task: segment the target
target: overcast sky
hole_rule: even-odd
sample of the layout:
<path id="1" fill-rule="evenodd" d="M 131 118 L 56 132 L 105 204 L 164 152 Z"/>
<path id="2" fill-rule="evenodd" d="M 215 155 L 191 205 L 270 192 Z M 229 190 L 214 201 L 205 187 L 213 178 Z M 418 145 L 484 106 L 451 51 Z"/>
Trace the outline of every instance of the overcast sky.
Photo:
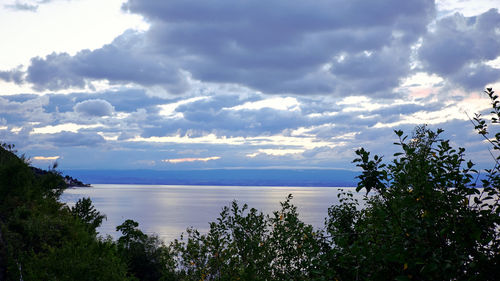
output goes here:
<path id="1" fill-rule="evenodd" d="M 404 0 L 266 0 L 167 0 L 0 0 L 0 141 L 13 144 L 37 166 L 46 167 L 57 160 L 61 169 L 103 169 L 308 168 L 332 168 L 353 169 L 354 149 L 362 147 L 388 158 L 396 151 L 394 129 L 401 129 L 410 134 L 419 123 L 445 129 L 444 137 L 452 139 L 454 145 L 466 147 L 467 156 L 484 168 L 493 163 L 485 144 L 475 133 L 467 117 L 475 112 L 488 112 L 489 102 L 481 92 L 488 86 L 500 90 L 500 1 L 494 0 Z"/>

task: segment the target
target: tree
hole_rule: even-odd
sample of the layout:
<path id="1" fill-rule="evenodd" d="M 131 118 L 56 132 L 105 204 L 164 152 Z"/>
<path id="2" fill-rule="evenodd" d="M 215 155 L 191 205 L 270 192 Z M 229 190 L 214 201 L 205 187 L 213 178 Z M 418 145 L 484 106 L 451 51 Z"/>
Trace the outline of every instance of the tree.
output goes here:
<path id="1" fill-rule="evenodd" d="M 289 195 L 281 205 L 281 210 L 274 212 L 271 216 L 267 216 L 253 208 L 249 209 L 246 204 L 241 207 L 234 201 L 230 207 L 224 207 L 217 221 L 210 223 L 210 228 L 207 234 L 201 234 L 195 229 L 187 229 L 187 240 L 183 237 L 173 243 L 174 251 L 180 271 L 180 278 L 188 280 L 309 280 L 322 276 L 321 252 L 322 246 L 321 234 L 315 231 L 311 225 L 306 224 L 300 220 L 296 207 L 291 204 L 292 195 Z"/>
<path id="2" fill-rule="evenodd" d="M 117 243 L 119 254 L 126 262 L 129 268 L 129 275 L 140 280 L 175 280 L 174 266 L 174 262 L 169 249 L 163 243 L 157 236 L 149 236 L 145 234 L 138 228 L 139 224 L 132 220 L 128 219 L 122 224 L 116 227 L 116 230 L 122 232 L 122 236 L 118 239 Z"/>
<path id="3" fill-rule="evenodd" d="M 128 280 L 126 265 L 119 256 L 115 244 L 111 241 L 96 238 L 95 227 L 99 225 L 103 218 L 92 206 L 90 199 L 82 200 L 71 210 L 57 200 L 66 186 L 60 174 L 55 170 L 55 166 L 49 171 L 43 171 L 30 167 L 23 157 L 17 157 L 11 147 L 2 145 L 0 149 L 0 280 Z"/>
<path id="4" fill-rule="evenodd" d="M 78 219 L 87 226 L 88 231 L 96 235 L 96 229 L 101 225 L 103 220 L 107 217 L 95 209 L 90 198 L 81 198 L 76 202 L 75 206 L 71 208 L 71 212 L 74 217 Z"/>
<path id="5" fill-rule="evenodd" d="M 331 207 L 326 228 L 332 238 L 328 258 L 339 279 L 348 280 L 486 280 L 495 280 L 500 267 L 499 228 L 499 201 L 500 189 L 497 157 L 494 169 L 488 170 L 487 178 L 482 181 L 482 187 L 475 185 L 479 175 L 471 161 L 465 161 L 463 148 L 455 149 L 451 147 L 449 141 L 440 139 L 441 130 L 433 131 L 424 126 L 418 126 L 410 139 L 401 131 L 394 131 L 400 140 L 396 144 L 402 150 L 394 155 L 394 160 L 388 164 L 383 163 L 383 158 L 376 155 L 370 158 L 370 153 L 363 149 L 356 150 L 357 157 L 354 161 L 362 170 L 357 190 L 366 190 L 369 195 L 365 208 L 358 210 L 356 199 L 344 198 L 340 205 Z M 488 88 L 487 92 L 492 100 L 493 112 L 496 116 L 492 118 L 493 123 L 498 123 L 500 109 L 492 90 Z M 487 136 L 487 123 L 477 115 L 475 119 L 476 128 L 481 135 Z M 496 134 L 494 139 L 490 141 L 495 151 L 499 151 L 500 134 Z"/>

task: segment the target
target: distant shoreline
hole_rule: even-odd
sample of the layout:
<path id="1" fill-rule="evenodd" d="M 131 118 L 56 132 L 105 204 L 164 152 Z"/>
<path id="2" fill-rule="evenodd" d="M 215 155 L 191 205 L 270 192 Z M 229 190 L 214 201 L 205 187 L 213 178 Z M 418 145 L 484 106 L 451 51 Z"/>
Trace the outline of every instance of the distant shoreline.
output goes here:
<path id="1" fill-rule="evenodd" d="M 278 186 L 301 187 L 337 187 L 341 186 L 350 187 L 358 186 L 356 176 L 360 174 L 354 171 L 344 170 L 287 170 L 283 169 L 277 170 L 244 169 L 238 170 L 220 170 L 168 170 L 164 171 L 158 170 L 65 170 L 64 173 L 72 177 L 77 178 L 86 183 L 95 184 L 128 184 L 151 185 L 185 185 L 208 186 Z"/>
<path id="2" fill-rule="evenodd" d="M 213 187 L 229 187 L 227 188 L 233 187 L 237 188 L 242 187 L 240 188 L 250 187 L 248 188 L 254 187 L 261 188 L 265 187 L 274 188 L 320 188 L 355 189 L 357 186 L 301 186 L 295 185 L 291 186 L 271 185 L 231 185 L 209 184 L 158 184 L 136 183 L 93 183 L 88 187 L 97 187 L 105 185 L 108 186 L 116 185 L 117 186 L 144 186 L 151 187 L 155 186 L 162 187 L 208 187 L 206 188 Z M 86 186 L 69 186 L 69 188 L 86 188 Z"/>

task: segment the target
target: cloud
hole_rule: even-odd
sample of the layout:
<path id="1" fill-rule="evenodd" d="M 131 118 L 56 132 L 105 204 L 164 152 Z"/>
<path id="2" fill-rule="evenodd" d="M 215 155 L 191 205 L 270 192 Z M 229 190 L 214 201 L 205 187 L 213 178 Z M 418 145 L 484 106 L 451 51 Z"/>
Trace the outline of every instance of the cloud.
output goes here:
<path id="1" fill-rule="evenodd" d="M 394 46 L 388 46 L 380 50 L 367 52 L 367 51 L 351 54 L 346 54 L 337 59 L 332 65 L 330 70 L 339 81 L 344 91 L 356 94 L 374 93 L 392 90 L 399 85 L 401 79 L 409 74 L 410 70 L 410 50 L 404 46 L 397 44 Z"/>
<path id="2" fill-rule="evenodd" d="M 22 84 L 24 79 L 24 72 L 23 72 L 19 68 L 8 71 L 0 71 L 0 80 L 4 80 L 6 82 L 13 82 L 17 84 Z"/>
<path id="3" fill-rule="evenodd" d="M 176 163 L 191 162 L 205 162 L 213 160 L 217 160 L 221 158 L 222 157 L 216 156 L 211 156 L 213 157 L 197 158 L 183 158 L 171 159 L 167 159 L 161 160 L 162 162 L 169 163 L 178 164 Z"/>
<path id="4" fill-rule="evenodd" d="M 105 116 L 111 116 L 114 110 L 113 106 L 108 102 L 104 100 L 98 99 L 90 99 L 92 100 L 87 100 L 76 104 L 74 107 L 75 112 L 85 115 L 90 116 L 96 116 L 100 117 Z"/>
<path id="5" fill-rule="evenodd" d="M 438 21 L 434 30 L 423 37 L 422 45 L 418 52 L 419 57 L 423 64 L 424 70 L 437 74 L 450 79 L 454 82 L 469 89 L 476 89 L 484 87 L 485 84 L 497 81 L 500 77 L 500 69 L 495 69 L 485 64 L 487 62 L 495 59 L 500 56 L 500 15 L 497 9 L 492 9 L 477 16 L 466 17 L 458 13 L 444 18 Z"/>
<path id="6" fill-rule="evenodd" d="M 5 8 L 18 11 L 37 12 L 40 5 L 47 4 L 55 1 L 53 0 L 26 0 L 22 1 L 16 0 L 14 4 L 8 4 L 4 5 Z M 68 2 L 73 0 L 64 0 Z"/>
<path id="7" fill-rule="evenodd" d="M 480 63 L 478 64 L 472 64 L 464 67 L 455 73 L 452 77 L 452 81 L 457 84 L 461 85 L 468 90 L 472 91 L 483 88 L 489 84 L 500 80 L 500 68 L 494 68 L 490 66 Z"/>
<path id="8" fill-rule="evenodd" d="M 233 107 L 226 109 L 233 110 L 259 110 L 265 108 L 270 108 L 280 110 L 294 110 L 298 109 L 299 104 L 296 98 L 288 97 L 272 97 L 274 98 L 265 99 L 257 101 L 247 102 L 243 104 Z"/>
<path id="9" fill-rule="evenodd" d="M 98 97 L 98 99 L 104 100 L 113 105 L 115 111 L 128 112 L 134 112 L 141 108 L 153 108 L 158 105 L 164 104 L 167 102 L 176 101 L 179 99 L 165 99 L 151 96 L 146 94 L 145 90 L 141 89 L 124 89 L 102 91 L 97 93 L 79 92 L 64 94 L 44 94 L 48 97 L 49 101 L 43 108 L 48 112 L 73 112 L 75 104 Z M 10 99 L 21 99 L 38 97 L 36 95 L 13 95 L 7 97 Z"/>
<path id="10" fill-rule="evenodd" d="M 95 147 L 106 142 L 103 137 L 95 133 L 76 133 L 63 131 L 63 132 L 52 134 L 43 135 L 40 139 L 45 139 L 49 142 L 57 146 L 62 146 L 75 147 L 79 146 L 90 147 Z"/>
<path id="11" fill-rule="evenodd" d="M 292 1 L 276 0 L 267 1 L 265 5 L 251 1 L 218 0 L 209 2 L 172 0 L 168 1 L 131 0 L 123 5 L 123 10 L 143 16 L 150 23 L 150 28 L 145 32 L 127 31 L 108 44 L 94 50 L 83 50 L 74 55 L 63 53 L 53 53 L 44 57 L 33 58 L 27 69 L 25 81 L 31 83 L 36 91 L 50 90 L 55 91 L 71 88 L 92 88 L 94 82 L 105 81 L 114 84 L 126 85 L 131 83 L 151 88 L 159 87 L 173 94 L 185 93 L 198 83 L 236 85 L 265 93 L 280 94 L 326 94 L 338 96 L 348 95 L 352 92 L 388 97 L 393 95 L 393 89 L 411 69 L 411 52 L 418 39 L 424 34 L 435 13 L 434 1 L 411 0 L 407 1 L 387 0 L 367 3 L 362 1 L 340 0 L 309 1 L 303 0 Z"/>
<path id="12" fill-rule="evenodd" d="M 75 133 L 79 131 L 80 129 L 84 129 L 100 127 L 101 125 L 97 124 L 89 125 L 81 125 L 73 123 L 62 123 L 64 124 L 59 124 L 55 126 L 46 126 L 33 128 L 32 134 L 52 134 L 62 132 L 71 132 Z"/>
<path id="13" fill-rule="evenodd" d="M 34 5 L 26 3 L 21 3 L 20 1 L 16 1 L 15 4 L 4 5 L 5 8 L 13 10 L 21 11 L 36 12 L 38 9 L 38 5 Z"/>
<path id="14" fill-rule="evenodd" d="M 253 153 L 247 154 L 246 156 L 250 158 L 253 158 L 259 155 L 264 154 L 274 156 L 283 156 L 292 154 L 299 154 L 303 153 L 306 149 L 258 149 L 258 151 Z"/>
<path id="15" fill-rule="evenodd" d="M 126 31 L 111 43 L 93 51 L 83 50 L 72 56 L 66 53 L 52 53 L 44 58 L 38 57 L 32 59 L 27 71 L 26 80 L 34 85 L 36 90 L 58 90 L 70 88 L 83 88 L 92 86 L 91 81 L 106 80 L 112 83 L 135 83 L 146 86 L 162 86 L 173 93 L 185 91 L 186 85 L 185 78 L 177 68 L 166 58 L 154 55 L 145 43 L 146 37 L 140 32 Z"/>
<path id="16" fill-rule="evenodd" d="M 73 70 L 73 64 L 74 58 L 66 53 L 57 54 L 53 53 L 44 58 L 36 57 L 31 59 L 31 63 L 27 71 L 27 75 L 26 80 L 34 85 L 34 88 L 38 90 L 57 90 L 71 88 L 73 87 L 84 88 L 86 85 L 85 77 L 80 75 Z"/>
<path id="17" fill-rule="evenodd" d="M 43 156 L 35 156 L 30 159 L 32 159 L 38 161 L 52 161 L 56 160 L 60 158 L 60 156 L 47 156 L 49 157 Z"/>
<path id="18" fill-rule="evenodd" d="M 251 1 L 243 1 L 236 5 L 231 1 L 222 0 L 205 3 L 194 1 L 177 1 L 159 2 L 130 0 L 123 6 L 126 10 L 143 15 L 152 22 L 148 34 L 155 46 L 165 46 L 159 50 L 165 54 L 178 53 L 180 64 L 198 80 L 216 82 L 237 83 L 269 93 L 312 93 L 316 92 L 340 94 L 346 87 L 343 80 L 322 71 L 323 66 L 336 63 L 331 59 L 344 53 L 353 55 L 364 51 L 378 52 L 401 41 L 401 48 L 410 49 L 411 44 L 424 32 L 427 24 L 434 12 L 433 1 L 405 1 L 404 5 L 399 1 L 379 1 L 370 3 L 339 0 L 335 1 L 269 1 L 264 5 L 256 4 Z M 387 56 L 386 59 L 399 63 L 402 68 L 409 68 L 409 64 L 403 53 L 400 57 Z M 389 79 L 395 80 L 406 72 L 394 71 Z M 394 84 L 382 85 L 374 83 L 376 87 L 386 89 Z"/>
<path id="19" fill-rule="evenodd" d="M 45 112 L 43 107 L 48 103 L 48 97 L 44 96 L 39 96 L 23 95 L 21 96 L 17 96 L 19 99 L 12 98 L 0 96 L 0 117 L 6 120 L 9 125 L 29 125 L 30 122 L 47 122 L 51 120 L 51 116 Z"/>
<path id="20" fill-rule="evenodd" d="M 215 97 L 215 101 L 211 98 L 182 105 L 176 108 L 175 113 L 178 118 L 173 118 L 165 120 L 159 119 L 151 120 L 149 128 L 145 128 L 142 136 L 146 137 L 155 136 L 162 136 L 177 133 L 182 135 L 197 136 L 201 136 L 208 133 L 213 133 L 219 136 L 256 136 L 262 134 L 276 134 L 287 128 L 294 128 L 311 122 L 298 110 L 289 111 L 264 107 L 257 109 L 248 109 L 249 104 L 244 105 L 240 104 L 235 107 L 225 107 L 224 105 L 230 103 L 230 100 L 220 104 L 216 104 L 219 99 Z M 226 96 L 226 100 L 231 98 Z M 259 105 L 265 104 L 265 101 Z"/>

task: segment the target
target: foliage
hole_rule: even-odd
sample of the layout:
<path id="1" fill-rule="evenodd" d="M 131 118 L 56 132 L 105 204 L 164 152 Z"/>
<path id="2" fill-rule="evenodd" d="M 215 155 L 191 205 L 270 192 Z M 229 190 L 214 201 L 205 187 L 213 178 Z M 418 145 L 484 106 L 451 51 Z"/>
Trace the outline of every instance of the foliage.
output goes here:
<path id="1" fill-rule="evenodd" d="M 24 280 L 122 280 L 127 280 L 127 267 L 118 254 L 114 242 L 110 240 L 95 239 L 90 236 L 85 236 L 78 239 L 67 240 L 58 247 L 49 247 L 44 251 L 37 254 L 32 258 L 23 263 L 22 270 Z"/>
<path id="2" fill-rule="evenodd" d="M 201 235 L 196 229 L 188 229 L 186 242 L 183 236 L 173 243 L 178 265 L 181 270 L 180 274 L 182 279 L 191 280 L 211 280 L 215 279 L 224 280 L 246 279 L 250 280 L 257 279 L 262 276 L 269 276 L 269 264 L 266 251 L 267 223 L 263 214 L 254 209 L 248 210 L 247 204 L 241 208 L 234 201 L 231 208 L 224 207 L 217 221 L 210 223 L 210 229 L 206 235 Z"/>
<path id="3" fill-rule="evenodd" d="M 97 239 L 95 229 L 102 220 L 102 215 L 96 212 L 89 199 L 81 201 L 71 210 L 57 200 L 66 186 L 63 179 L 53 166 L 51 170 L 43 172 L 37 172 L 29 166 L 25 160 L 16 156 L 11 146 L 2 145 L 0 149 L 0 280 L 126 280 L 127 267 L 118 254 L 117 249 L 112 241 Z"/>
<path id="4" fill-rule="evenodd" d="M 174 262 L 171 256 L 170 251 L 157 236 L 148 236 L 138 229 L 138 223 L 129 219 L 122 224 L 116 227 L 116 231 L 121 231 L 123 235 L 117 240 L 118 251 L 121 257 L 127 262 L 129 273 L 132 277 L 136 277 L 140 280 L 171 280 L 175 279 L 174 272 Z"/>
<path id="5" fill-rule="evenodd" d="M 290 203 L 291 195 L 289 195 L 286 201 L 281 203 L 281 211 L 273 213 L 269 220 L 272 226 L 268 241 L 272 267 L 272 275 L 273 279 L 284 280 L 310 280 L 321 275 L 321 239 L 311 225 L 306 224 L 300 220 L 297 212 L 297 208 Z"/>
<path id="6" fill-rule="evenodd" d="M 71 214 L 76 218 L 80 220 L 83 224 L 87 226 L 88 231 L 91 233 L 95 233 L 96 228 L 100 226 L 103 220 L 107 217 L 95 209 L 90 198 L 81 198 L 76 202 L 75 206 L 71 208 Z"/>
<path id="7" fill-rule="evenodd" d="M 361 148 L 355 153 L 359 156 L 354 161 L 362 170 L 357 190 L 375 191 L 362 210 L 358 210 L 356 201 L 346 197 L 341 205 L 330 208 L 327 230 L 332 238 L 329 260 L 341 279 L 348 280 L 362 279 L 369 280 L 408 280 L 494 280 L 499 267 L 500 251 L 499 225 L 500 221 L 498 164 L 490 170 L 481 188 L 476 186 L 478 175 L 472 162 L 464 160 L 464 148 L 453 149 L 448 140 L 440 139 L 441 130 L 434 132 L 420 125 L 410 139 L 400 131 L 396 131 L 399 141 L 395 144 L 401 148 L 402 152 L 394 154 L 394 160 L 386 165 L 379 156 L 370 157 L 370 153 Z M 489 88 L 488 93 L 493 102 L 493 123 L 498 123 L 499 106 L 493 93 Z M 474 120 L 479 134 L 487 136 L 487 126 L 478 114 Z M 499 133 L 492 142 L 493 149 L 498 151 Z"/>
<path id="8" fill-rule="evenodd" d="M 178 266 L 181 270 L 180 274 L 182 279 L 191 280 L 309 280 L 316 274 L 315 270 L 320 261 L 321 241 L 316 238 L 312 226 L 306 224 L 299 220 L 296 207 L 290 204 L 291 195 L 281 205 L 281 210 L 273 213 L 273 216 L 265 216 L 253 208 L 249 210 L 246 204 L 241 207 L 234 201 L 231 208 L 224 207 L 217 221 L 210 224 L 210 230 L 204 236 L 194 229 L 188 229 L 186 241 L 183 236 L 173 244 L 177 258 Z"/>

